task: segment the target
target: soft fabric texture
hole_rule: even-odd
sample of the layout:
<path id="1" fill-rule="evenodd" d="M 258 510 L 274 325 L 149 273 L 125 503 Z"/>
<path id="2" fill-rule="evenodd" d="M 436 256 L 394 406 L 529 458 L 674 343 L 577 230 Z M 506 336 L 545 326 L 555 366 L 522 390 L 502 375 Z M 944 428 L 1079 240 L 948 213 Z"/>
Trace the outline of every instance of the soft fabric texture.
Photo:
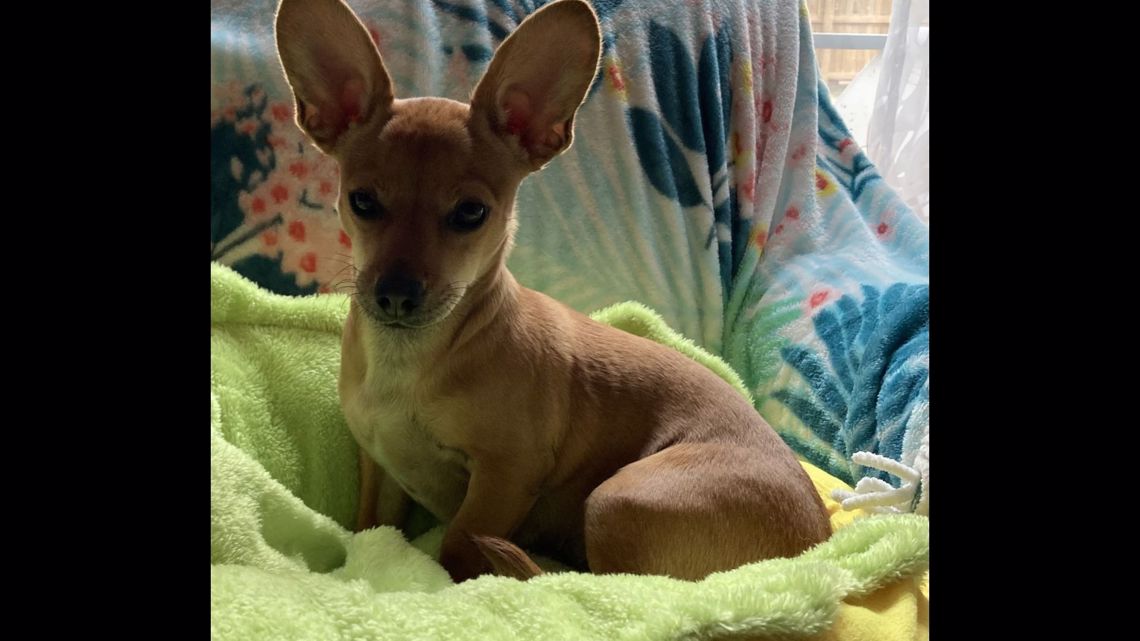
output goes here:
<path id="1" fill-rule="evenodd" d="M 354 535 L 349 532 L 358 496 L 357 450 L 337 406 L 340 331 L 349 303 L 344 296 L 292 298 L 266 292 L 223 265 L 211 265 L 212 310 L 211 395 L 211 622 L 213 639 L 243 641 L 262 639 L 693 639 L 730 638 L 732 633 L 780 634 L 786 637 L 854 640 L 926 638 L 925 596 L 916 583 L 928 563 L 928 526 L 925 517 L 901 515 L 859 519 L 827 497 L 842 483 L 811 465 L 804 465 L 827 504 L 836 533 L 829 541 L 797 558 L 756 563 L 691 584 L 662 577 L 598 576 L 568 572 L 546 575 L 524 583 L 490 576 L 456 586 L 432 558 L 438 551 L 443 529 L 437 525 L 409 544 L 397 530 L 383 527 Z M 643 305 L 627 304 L 599 312 L 598 317 L 621 328 L 681 349 L 746 392 L 725 362 L 686 341 Z"/>
<path id="2" fill-rule="evenodd" d="M 799 454 L 851 485 L 864 476 L 886 482 L 861 486 L 879 506 L 916 510 L 928 485 L 928 229 L 885 183 L 838 117 L 817 72 L 807 9 L 795 0 L 591 0 L 601 21 L 604 51 L 600 71 L 577 120 L 573 147 L 520 187 L 518 244 L 509 262 L 519 280 L 586 313 L 627 299 L 643 301 L 696 344 L 722 356 L 738 372 L 761 412 Z M 332 211 L 338 188 L 336 166 L 305 141 L 293 122 L 291 97 L 276 57 L 272 31 L 275 0 L 212 0 L 212 91 L 211 95 L 212 257 L 278 293 L 304 294 L 335 290 L 343 283 L 350 242 Z M 399 97 L 435 95 L 465 101 L 501 41 L 545 0 L 349 0 L 378 43 Z M 924 481 L 903 497 L 889 494 L 905 482 L 885 470 L 855 462 L 858 451 L 898 460 Z"/>

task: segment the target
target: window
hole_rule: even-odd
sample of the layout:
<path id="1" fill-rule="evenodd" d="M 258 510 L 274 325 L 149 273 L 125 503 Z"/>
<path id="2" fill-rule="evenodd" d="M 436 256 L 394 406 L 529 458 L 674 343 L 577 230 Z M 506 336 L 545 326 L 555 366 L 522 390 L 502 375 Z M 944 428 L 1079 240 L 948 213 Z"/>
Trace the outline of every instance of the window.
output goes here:
<path id="1" fill-rule="evenodd" d="M 807 0 L 820 71 L 833 97 L 838 97 L 851 82 L 881 51 L 886 41 L 892 10 L 892 0 Z"/>

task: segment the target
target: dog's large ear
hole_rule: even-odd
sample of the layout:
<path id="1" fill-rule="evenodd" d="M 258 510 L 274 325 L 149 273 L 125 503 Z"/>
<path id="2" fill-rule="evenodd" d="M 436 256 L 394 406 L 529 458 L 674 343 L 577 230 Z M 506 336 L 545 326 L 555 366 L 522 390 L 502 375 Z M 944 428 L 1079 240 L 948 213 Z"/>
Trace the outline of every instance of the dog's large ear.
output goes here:
<path id="1" fill-rule="evenodd" d="M 296 121 L 301 128 L 326 153 L 331 152 L 351 124 L 368 124 L 377 119 L 386 120 L 390 115 L 394 96 L 390 77 L 367 30 L 343 0 L 282 0 L 278 9 L 275 26 L 277 50 L 296 101 Z"/>
<path id="2" fill-rule="evenodd" d="M 476 88 L 471 102 L 473 121 L 476 127 L 489 126 L 491 133 L 505 140 L 530 170 L 538 169 L 569 147 L 572 141 L 574 115 L 582 103 L 596 74 L 600 56 L 600 32 L 597 19 L 590 5 L 582 0 L 558 0 L 542 8 L 527 18 L 498 48 L 489 67 Z"/>

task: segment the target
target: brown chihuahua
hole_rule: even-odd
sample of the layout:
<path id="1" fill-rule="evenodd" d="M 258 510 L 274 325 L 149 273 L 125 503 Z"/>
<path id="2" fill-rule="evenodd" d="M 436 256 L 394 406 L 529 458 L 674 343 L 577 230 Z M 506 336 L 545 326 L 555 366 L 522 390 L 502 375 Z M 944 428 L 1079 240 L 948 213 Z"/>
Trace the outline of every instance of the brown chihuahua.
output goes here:
<path id="1" fill-rule="evenodd" d="M 440 98 L 396 99 L 388 72 L 366 28 L 342 0 L 282 0 L 276 19 L 277 48 L 296 101 L 296 122 L 320 149 L 340 163 L 339 217 L 352 242 L 356 287 L 343 335 L 339 392 L 346 420 L 361 448 L 362 490 L 358 529 L 401 522 L 410 496 L 448 525 L 439 560 L 457 582 L 492 570 L 524 579 L 539 570 L 513 542 L 597 573 L 631 572 L 694 579 L 764 558 L 796 555 L 830 536 L 829 517 L 809 478 L 788 447 L 743 397 L 710 370 L 666 346 L 602 325 L 546 296 L 520 286 L 505 266 L 517 223 L 513 207 L 519 182 L 571 146 L 574 118 L 595 77 L 600 55 L 600 30 L 594 11 L 584 0 L 558 0 L 533 13 L 502 43 L 468 104 Z"/>

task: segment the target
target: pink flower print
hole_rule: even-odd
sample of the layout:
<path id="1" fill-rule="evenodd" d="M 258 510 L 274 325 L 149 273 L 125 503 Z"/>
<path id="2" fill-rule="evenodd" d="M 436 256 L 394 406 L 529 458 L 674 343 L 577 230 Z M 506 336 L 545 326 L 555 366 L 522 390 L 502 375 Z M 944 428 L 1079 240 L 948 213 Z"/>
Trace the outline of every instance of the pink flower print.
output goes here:
<path id="1" fill-rule="evenodd" d="M 301 270 L 309 274 L 314 274 L 317 270 L 317 255 L 313 252 L 308 252 L 303 254 L 299 262 L 299 266 Z"/>
<path id="2" fill-rule="evenodd" d="M 818 311 L 826 302 L 833 297 L 833 292 L 826 288 L 820 288 L 812 293 L 805 302 L 805 313 L 811 315 Z"/>
<path id="3" fill-rule="evenodd" d="M 286 103 L 274 103 L 267 110 L 273 120 L 279 123 L 286 123 L 292 119 L 292 107 Z"/>
<path id="4" fill-rule="evenodd" d="M 381 34 L 376 24 L 370 20 L 365 20 L 363 22 L 374 44 L 379 48 L 381 44 Z"/>
<path id="5" fill-rule="evenodd" d="M 346 248 L 342 239 L 343 234 L 338 217 L 295 203 L 281 213 L 285 222 L 275 228 L 279 233 L 277 245 L 267 252 L 271 256 L 281 252 L 284 269 L 294 273 L 299 286 L 308 287 L 314 283 L 325 284 L 334 282 L 344 277 L 345 261 Z"/>
<path id="6" fill-rule="evenodd" d="M 235 129 L 241 133 L 253 137 L 260 126 L 260 121 L 254 118 L 245 118 L 235 124 Z"/>
<path id="7" fill-rule="evenodd" d="M 288 228 L 288 233 L 291 238 L 299 242 L 304 242 L 305 238 L 305 226 L 303 222 L 299 220 L 290 221 Z"/>
<path id="8" fill-rule="evenodd" d="M 311 209 L 332 209 L 335 204 L 337 179 L 336 162 L 315 154 L 307 154 L 303 159 L 299 158 L 289 163 L 286 168 L 287 172 L 283 179 L 291 186 L 299 203 Z"/>
<path id="9" fill-rule="evenodd" d="M 741 185 L 741 193 L 746 201 L 754 202 L 755 198 L 755 190 L 758 180 L 756 174 L 753 172 L 749 172 L 745 177 Z"/>
<path id="10" fill-rule="evenodd" d="M 861 151 L 859 146 L 856 142 L 849 138 L 846 138 L 839 142 L 838 147 L 841 158 L 848 162 L 852 162 L 855 156 Z"/>
<path id="11" fill-rule="evenodd" d="M 804 144 L 800 144 L 795 147 L 791 157 L 793 163 L 798 164 L 807 156 L 808 150 L 808 145 Z"/>
<path id="12" fill-rule="evenodd" d="M 611 59 L 606 66 L 606 71 L 611 87 L 618 95 L 623 102 L 628 100 L 628 95 L 624 78 L 620 68 L 616 61 Z"/>
<path id="13" fill-rule="evenodd" d="M 304 180 L 311 171 L 304 161 L 296 161 L 289 164 L 288 169 L 289 173 L 299 180 Z"/>
<path id="14" fill-rule="evenodd" d="M 256 189 L 252 192 L 243 192 L 238 195 L 238 205 L 247 218 L 263 217 L 270 212 L 270 201 L 263 192 L 263 189 Z"/>
<path id="15" fill-rule="evenodd" d="M 878 240 L 885 242 L 892 240 L 895 235 L 895 223 L 897 215 L 894 209 L 888 209 L 883 212 L 878 223 L 872 225 L 872 230 Z"/>
<path id="16" fill-rule="evenodd" d="M 277 181 L 270 190 L 270 196 L 272 197 L 274 204 L 280 204 L 285 202 L 289 197 L 289 189 L 283 184 Z"/>

